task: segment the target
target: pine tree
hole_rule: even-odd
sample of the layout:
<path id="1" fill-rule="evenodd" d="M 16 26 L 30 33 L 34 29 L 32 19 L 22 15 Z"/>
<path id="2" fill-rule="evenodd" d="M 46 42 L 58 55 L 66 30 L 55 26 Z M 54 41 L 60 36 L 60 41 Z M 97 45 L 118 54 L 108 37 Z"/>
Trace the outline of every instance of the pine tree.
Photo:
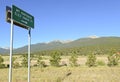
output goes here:
<path id="1" fill-rule="evenodd" d="M 60 60 L 61 60 L 60 56 L 61 56 L 60 52 L 56 52 L 56 51 L 52 53 L 51 56 L 50 63 L 53 67 L 54 66 L 58 67 L 59 65 Z"/>
<path id="2" fill-rule="evenodd" d="M 73 66 L 77 66 L 77 60 L 78 56 L 74 54 L 73 53 L 69 60 L 72 67 Z"/>
<path id="3" fill-rule="evenodd" d="M 94 54 L 90 54 L 90 56 L 89 54 L 87 60 L 86 65 L 90 67 L 96 66 L 96 56 Z"/>

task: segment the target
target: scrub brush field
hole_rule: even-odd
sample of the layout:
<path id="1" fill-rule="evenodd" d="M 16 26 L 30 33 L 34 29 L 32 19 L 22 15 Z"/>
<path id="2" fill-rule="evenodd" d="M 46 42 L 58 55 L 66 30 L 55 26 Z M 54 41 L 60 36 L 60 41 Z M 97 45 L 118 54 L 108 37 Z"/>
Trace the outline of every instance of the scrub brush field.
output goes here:
<path id="1" fill-rule="evenodd" d="M 107 65 L 101 66 L 89 67 L 85 65 L 86 60 L 86 56 L 79 56 L 78 58 L 78 62 L 80 65 L 76 67 L 66 66 L 57 67 L 49 66 L 40 68 L 42 67 L 39 67 L 31 66 L 31 82 L 120 82 L 120 66 L 108 67 Z M 13 68 L 12 74 L 13 72 L 12 78 L 12 82 L 27 82 L 27 67 L 21 67 L 17 68 Z M 9 69 L 7 68 L 1 68 L 0 71 L 0 82 L 7 82 L 8 80 L 8 75 Z M 108 61 L 106 56 L 97 56 L 97 60 L 101 60 L 105 62 L 106 64 Z M 61 61 L 65 61 L 67 62 L 69 58 L 69 56 L 65 57 L 64 55 L 61 60 Z M 8 59 L 10 58 L 7 56 L 3 57 L 5 61 L 5 63 L 9 62 Z M 47 55 L 45 58 L 44 56 L 44 61 L 48 62 L 49 57 Z M 35 63 L 35 58 L 32 62 L 31 60 L 31 64 Z M 18 62 L 22 61 L 20 60 L 22 59 L 17 59 Z"/>

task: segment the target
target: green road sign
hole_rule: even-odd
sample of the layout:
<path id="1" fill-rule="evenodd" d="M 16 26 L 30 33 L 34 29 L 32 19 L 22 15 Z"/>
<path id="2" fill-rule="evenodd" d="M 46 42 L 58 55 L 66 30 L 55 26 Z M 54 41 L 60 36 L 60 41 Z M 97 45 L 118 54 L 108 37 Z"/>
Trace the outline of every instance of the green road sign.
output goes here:
<path id="1" fill-rule="evenodd" d="M 23 26 L 21 25 L 25 26 L 26 29 L 30 28 L 28 27 L 34 28 L 34 17 L 26 12 L 17 7 L 13 5 L 12 6 L 12 17 L 13 21 L 19 23 L 20 25 L 18 26 Z"/>

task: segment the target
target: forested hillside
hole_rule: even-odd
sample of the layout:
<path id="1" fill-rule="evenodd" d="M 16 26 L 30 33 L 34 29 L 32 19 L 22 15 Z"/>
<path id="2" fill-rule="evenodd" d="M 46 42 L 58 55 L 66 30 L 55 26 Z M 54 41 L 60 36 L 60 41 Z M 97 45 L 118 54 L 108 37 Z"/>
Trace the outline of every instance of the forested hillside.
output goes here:
<path id="1" fill-rule="evenodd" d="M 72 53 L 74 53 L 80 55 L 87 55 L 89 53 L 94 53 L 100 55 L 108 54 L 109 53 L 113 51 L 118 52 L 120 51 L 120 37 L 103 37 L 99 38 L 83 38 L 72 41 L 67 43 L 63 43 L 59 41 L 55 41 L 48 43 L 44 43 L 32 44 L 31 47 L 31 52 L 34 53 L 41 53 L 45 55 L 48 55 L 54 51 L 58 51 L 61 52 L 62 55 L 68 55 Z M 14 50 L 14 53 L 27 53 L 27 46 L 25 46 Z M 1 50 L 0 53 L 3 53 L 4 50 L 4 53 L 8 53 L 8 49 L 6 52 L 5 49 L 3 50 L 0 49 Z"/>

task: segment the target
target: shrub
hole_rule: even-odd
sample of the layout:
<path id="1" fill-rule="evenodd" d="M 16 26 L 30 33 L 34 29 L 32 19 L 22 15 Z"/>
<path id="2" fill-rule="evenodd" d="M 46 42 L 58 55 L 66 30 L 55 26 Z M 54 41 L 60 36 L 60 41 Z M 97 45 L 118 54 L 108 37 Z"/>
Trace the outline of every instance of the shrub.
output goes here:
<path id="1" fill-rule="evenodd" d="M 24 67 L 28 67 L 28 54 L 24 54 L 20 57 L 22 57 L 22 60 L 21 65 Z M 34 54 L 31 53 L 30 56 L 30 62 L 31 62 L 33 58 L 34 60 L 35 55 L 34 57 Z"/>
<path id="2" fill-rule="evenodd" d="M 5 68 L 5 64 L 0 64 L 0 68 Z"/>
<path id="3" fill-rule="evenodd" d="M 13 68 L 18 68 L 20 66 L 18 62 L 15 62 L 17 58 L 18 57 L 13 57 L 12 60 L 12 64 Z"/>
<path id="4" fill-rule="evenodd" d="M 21 65 L 24 67 L 28 67 L 28 56 L 29 55 L 25 54 L 21 56 L 23 57 Z"/>
<path id="5" fill-rule="evenodd" d="M 96 66 L 96 56 L 94 54 L 90 54 L 90 56 L 89 54 L 87 60 L 86 65 L 90 67 Z"/>
<path id="6" fill-rule="evenodd" d="M 6 66 L 3 64 L 4 60 L 0 54 L 0 68 L 4 68 Z"/>
<path id="7" fill-rule="evenodd" d="M 13 68 L 17 68 L 21 66 L 20 65 L 18 62 L 14 62 L 13 64 Z"/>
<path id="8" fill-rule="evenodd" d="M 61 61 L 60 55 L 62 55 L 58 52 L 55 52 L 51 54 L 50 64 L 53 66 L 59 67 L 57 66 L 59 66 L 60 59 Z"/>
<path id="9" fill-rule="evenodd" d="M 4 60 L 0 54 L 0 63 L 1 65 L 4 61 Z"/>
<path id="10" fill-rule="evenodd" d="M 41 60 L 43 59 L 42 56 L 39 56 L 37 61 L 38 67 L 39 65 L 42 69 L 42 67 L 46 67 L 45 62 Z"/>
<path id="11" fill-rule="evenodd" d="M 74 54 L 70 57 L 69 62 L 70 60 L 70 65 L 73 66 L 77 66 L 77 60 L 78 56 Z"/>
<path id="12" fill-rule="evenodd" d="M 108 58 L 108 66 L 114 66 L 118 65 L 118 62 L 120 58 L 118 58 L 120 57 L 116 55 L 118 54 L 112 54 L 114 55 L 109 55 Z"/>
<path id="13" fill-rule="evenodd" d="M 41 65 L 42 58 L 43 57 L 39 55 L 37 60 L 37 64 L 40 65 Z"/>

